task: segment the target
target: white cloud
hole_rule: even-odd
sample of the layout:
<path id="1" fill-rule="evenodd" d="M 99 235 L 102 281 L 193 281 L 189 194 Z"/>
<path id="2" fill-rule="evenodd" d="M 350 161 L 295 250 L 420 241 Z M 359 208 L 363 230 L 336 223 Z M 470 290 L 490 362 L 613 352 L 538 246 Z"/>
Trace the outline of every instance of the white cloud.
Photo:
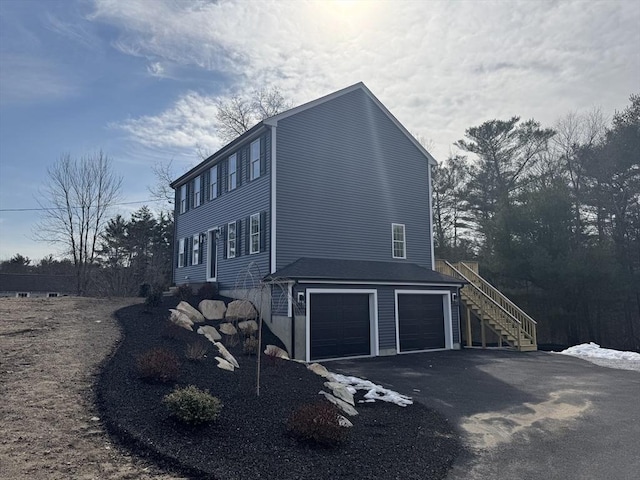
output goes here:
<path id="1" fill-rule="evenodd" d="M 114 45 L 123 53 L 221 73 L 232 78 L 229 89 L 245 91 L 267 84 L 277 84 L 297 104 L 363 80 L 409 130 L 434 140 L 436 157 L 445 157 L 452 142 L 462 137 L 465 129 L 492 118 L 519 115 L 549 123 L 569 111 L 601 105 L 606 112 L 623 107 L 640 82 L 640 35 L 637 28 L 640 18 L 640 3 L 622 1 L 508 2 L 284 2 L 168 2 L 127 1 L 97 0 L 92 19 L 119 27 L 122 35 Z M 159 115 L 139 118 L 124 124 L 138 138 L 151 138 L 143 134 L 159 130 L 165 133 L 157 142 L 184 145 L 212 138 L 212 97 L 190 93 L 180 97 L 174 106 Z"/>

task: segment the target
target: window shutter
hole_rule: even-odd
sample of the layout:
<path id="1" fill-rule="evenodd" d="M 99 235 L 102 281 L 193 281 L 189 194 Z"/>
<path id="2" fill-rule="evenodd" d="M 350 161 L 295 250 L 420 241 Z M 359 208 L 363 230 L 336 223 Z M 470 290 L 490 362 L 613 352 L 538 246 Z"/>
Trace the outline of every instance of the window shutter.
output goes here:
<path id="1" fill-rule="evenodd" d="M 206 201 L 210 200 L 209 195 L 209 180 L 210 176 L 208 168 L 202 175 L 201 179 L 202 199 L 202 204 Z"/>
<path id="2" fill-rule="evenodd" d="M 265 174 L 266 172 L 266 135 L 260 138 L 260 174 L 261 176 Z"/>
<path id="3" fill-rule="evenodd" d="M 184 185 L 186 185 L 185 192 L 185 212 L 189 210 L 190 210 L 191 204 L 191 195 L 192 187 L 191 182 L 188 182 Z"/>
<path id="4" fill-rule="evenodd" d="M 205 234 L 201 233 L 200 235 L 199 233 L 199 259 L 198 264 L 203 264 L 204 258 L 205 245 L 204 244 L 206 238 Z"/>
<path id="5" fill-rule="evenodd" d="M 177 218 L 180 212 L 180 187 L 176 187 L 174 192 L 175 194 L 175 198 L 174 209 L 175 207 L 174 215 L 174 219 L 178 219 Z"/>
<path id="6" fill-rule="evenodd" d="M 241 256 L 241 251 L 242 253 L 241 247 L 242 241 L 241 243 L 242 237 L 242 220 L 237 220 L 236 223 L 236 255 L 237 257 Z"/>
<path id="7" fill-rule="evenodd" d="M 226 259 L 227 257 L 228 245 L 227 228 L 226 224 L 221 227 L 221 234 L 223 241 L 223 258 Z"/>
<path id="8" fill-rule="evenodd" d="M 220 185 L 219 184 L 220 193 L 224 193 L 228 191 L 228 180 L 227 176 L 228 168 L 228 159 L 227 157 L 220 165 L 220 175 L 219 179 Z"/>
<path id="9" fill-rule="evenodd" d="M 222 184 L 225 182 L 222 182 L 223 172 L 222 166 L 222 162 L 217 165 L 217 197 L 218 195 L 219 197 L 222 192 Z"/>
<path id="10" fill-rule="evenodd" d="M 243 159 L 243 151 L 242 149 L 237 152 L 236 161 L 236 168 L 237 166 L 236 175 L 236 187 L 240 187 L 242 185 Z"/>
<path id="11" fill-rule="evenodd" d="M 262 252 L 266 251 L 266 233 L 267 229 L 266 218 L 266 211 L 262 211 L 260 214 L 260 242 L 259 251 Z"/>

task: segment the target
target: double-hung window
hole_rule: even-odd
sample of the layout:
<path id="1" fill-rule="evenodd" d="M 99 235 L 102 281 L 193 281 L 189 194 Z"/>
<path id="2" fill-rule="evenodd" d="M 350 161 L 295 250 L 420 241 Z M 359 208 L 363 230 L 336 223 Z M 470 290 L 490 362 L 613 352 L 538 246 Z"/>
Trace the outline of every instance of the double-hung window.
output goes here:
<path id="1" fill-rule="evenodd" d="M 228 190 L 230 191 L 235 189 L 237 185 L 237 155 L 235 153 L 228 158 Z"/>
<path id="2" fill-rule="evenodd" d="M 178 268 L 181 268 L 185 266 L 185 238 L 180 238 L 179 241 L 178 262 Z"/>
<path id="3" fill-rule="evenodd" d="M 193 236 L 192 243 L 192 265 L 196 265 L 200 264 L 200 235 L 198 234 Z"/>
<path id="4" fill-rule="evenodd" d="M 184 213 L 186 212 L 187 204 L 187 185 L 185 184 L 180 187 L 180 196 L 179 194 L 180 202 L 180 210 L 179 208 L 180 213 Z"/>
<path id="5" fill-rule="evenodd" d="M 193 206 L 193 208 L 200 206 L 201 198 L 201 177 L 199 176 L 194 179 Z"/>
<path id="6" fill-rule="evenodd" d="M 393 223 L 392 226 L 392 253 L 393 258 L 403 259 L 406 258 L 406 249 L 405 224 L 397 224 Z"/>
<path id="7" fill-rule="evenodd" d="M 237 247 L 236 222 L 230 222 L 227 227 L 227 258 L 236 258 L 236 253 Z"/>
<path id="8" fill-rule="evenodd" d="M 261 230 L 260 213 L 251 215 L 250 220 L 250 254 L 259 253 L 260 251 L 260 240 Z"/>
<path id="9" fill-rule="evenodd" d="M 209 200 L 217 198 L 218 194 L 218 166 L 216 165 L 210 169 L 210 175 L 209 196 Z"/>
<path id="10" fill-rule="evenodd" d="M 251 143 L 250 148 L 250 179 L 252 180 L 256 179 L 260 177 L 260 139 L 259 139 Z"/>

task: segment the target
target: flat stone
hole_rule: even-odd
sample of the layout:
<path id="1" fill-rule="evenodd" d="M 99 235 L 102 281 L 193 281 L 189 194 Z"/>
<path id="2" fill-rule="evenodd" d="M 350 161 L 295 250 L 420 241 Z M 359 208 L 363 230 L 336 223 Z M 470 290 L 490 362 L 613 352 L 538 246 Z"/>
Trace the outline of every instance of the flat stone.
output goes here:
<path id="1" fill-rule="evenodd" d="M 324 378 L 331 380 L 333 379 L 332 374 L 323 366 L 322 365 L 317 363 L 313 363 L 313 364 L 308 365 L 307 368 L 318 375 Z"/>
<path id="2" fill-rule="evenodd" d="M 290 358 L 287 352 L 284 350 L 274 345 L 267 345 L 264 352 L 265 354 L 266 355 L 277 358 L 281 358 L 287 360 L 291 359 Z"/>
<path id="3" fill-rule="evenodd" d="M 176 309 L 181 311 L 187 315 L 194 323 L 201 323 L 205 321 L 204 317 L 197 309 L 192 306 L 187 302 L 182 301 L 177 305 Z"/>
<path id="4" fill-rule="evenodd" d="M 221 336 L 215 328 L 214 326 L 205 325 L 198 328 L 197 333 L 203 335 L 210 341 L 214 343 L 222 338 Z"/>
<path id="5" fill-rule="evenodd" d="M 226 313 L 226 318 L 241 319 L 254 319 L 258 317 L 257 311 L 251 302 L 247 300 L 233 300 L 228 306 Z"/>
<path id="6" fill-rule="evenodd" d="M 219 330 L 226 335 L 235 335 L 238 333 L 236 328 L 230 323 L 223 323 L 219 325 Z"/>
<path id="7" fill-rule="evenodd" d="M 227 361 L 227 360 L 217 356 L 215 358 L 218 362 L 218 363 L 217 367 L 221 369 L 231 371 L 233 372 L 235 368 L 232 364 Z"/>
<path id="8" fill-rule="evenodd" d="M 218 342 L 214 342 L 214 344 L 218 349 L 220 353 L 225 360 L 227 361 L 236 368 L 239 368 L 239 365 L 237 361 L 234 356 L 230 353 L 222 343 Z"/>
<path id="9" fill-rule="evenodd" d="M 256 321 L 254 320 L 246 320 L 238 323 L 238 327 L 243 334 L 248 336 L 252 335 L 256 332 L 258 331 L 258 325 Z"/>
<path id="10" fill-rule="evenodd" d="M 355 405 L 353 394 L 350 392 L 346 386 L 340 383 L 336 382 L 325 382 L 324 385 L 328 388 L 332 390 L 333 395 L 342 400 L 348 403 L 353 406 Z"/>
<path id="11" fill-rule="evenodd" d="M 353 424 L 345 417 L 341 415 L 338 415 L 338 422 L 340 426 L 347 428 L 353 427 Z"/>
<path id="12" fill-rule="evenodd" d="M 199 304 L 198 308 L 203 315 L 207 320 L 220 320 L 224 319 L 227 308 L 223 301 L 217 300 L 202 300 Z"/>
<path id="13" fill-rule="evenodd" d="M 188 330 L 193 331 L 193 322 L 184 312 L 174 309 L 169 309 L 171 313 L 170 318 L 169 316 L 170 321 L 179 326 Z"/>
<path id="14" fill-rule="evenodd" d="M 324 396 L 332 403 L 345 413 L 350 416 L 355 416 L 359 414 L 355 408 L 344 401 L 324 391 L 321 391 L 318 393 Z"/>

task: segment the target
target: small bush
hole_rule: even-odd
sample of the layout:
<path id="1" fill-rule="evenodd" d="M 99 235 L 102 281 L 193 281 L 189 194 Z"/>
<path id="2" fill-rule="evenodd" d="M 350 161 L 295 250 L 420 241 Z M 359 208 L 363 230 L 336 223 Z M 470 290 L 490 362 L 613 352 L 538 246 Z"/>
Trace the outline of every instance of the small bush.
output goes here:
<path id="1" fill-rule="evenodd" d="M 243 353 L 246 355 L 257 355 L 259 348 L 259 344 L 258 340 L 254 337 L 249 337 L 244 340 L 243 347 Z"/>
<path id="2" fill-rule="evenodd" d="M 327 447 L 334 447 L 344 442 L 348 435 L 350 429 L 340 426 L 338 418 L 339 412 L 337 407 L 324 401 L 303 405 L 293 412 L 287 423 L 287 429 L 291 435 L 301 441 Z"/>
<path id="3" fill-rule="evenodd" d="M 201 390 L 191 385 L 184 388 L 178 388 L 163 398 L 163 402 L 168 408 L 173 416 L 180 421 L 189 425 L 198 425 L 214 421 L 218 417 L 223 405 L 219 399 L 211 395 L 205 390 Z"/>
<path id="4" fill-rule="evenodd" d="M 208 352 L 209 346 L 208 342 L 198 340 L 190 343 L 187 347 L 185 357 L 192 361 L 202 361 L 206 356 Z"/>
<path id="5" fill-rule="evenodd" d="M 169 320 L 167 320 L 162 331 L 162 336 L 169 339 L 178 340 L 186 339 L 186 337 L 191 337 L 188 330 L 179 326 L 173 322 Z"/>
<path id="6" fill-rule="evenodd" d="M 146 296 L 144 304 L 147 311 L 162 304 L 163 293 L 159 290 L 153 289 L 148 292 Z"/>
<path id="7" fill-rule="evenodd" d="M 178 286 L 175 291 L 174 296 L 177 297 L 180 301 L 184 301 L 189 302 L 192 300 L 193 294 L 192 288 L 188 285 L 187 284 L 183 284 Z"/>
<path id="8" fill-rule="evenodd" d="M 199 288 L 198 293 L 198 297 L 202 299 L 214 299 L 218 297 L 218 292 L 217 283 L 205 283 Z"/>
<path id="9" fill-rule="evenodd" d="M 146 381 L 152 382 L 167 383 L 174 382 L 177 378 L 179 370 L 179 361 L 177 356 L 169 350 L 162 348 L 155 348 L 147 351 L 138 357 L 137 362 L 138 371 L 141 378 Z"/>
<path id="10" fill-rule="evenodd" d="M 150 284 L 148 283 L 142 283 L 144 284 L 140 284 L 138 294 L 139 297 L 146 297 L 152 292 L 152 288 Z"/>

